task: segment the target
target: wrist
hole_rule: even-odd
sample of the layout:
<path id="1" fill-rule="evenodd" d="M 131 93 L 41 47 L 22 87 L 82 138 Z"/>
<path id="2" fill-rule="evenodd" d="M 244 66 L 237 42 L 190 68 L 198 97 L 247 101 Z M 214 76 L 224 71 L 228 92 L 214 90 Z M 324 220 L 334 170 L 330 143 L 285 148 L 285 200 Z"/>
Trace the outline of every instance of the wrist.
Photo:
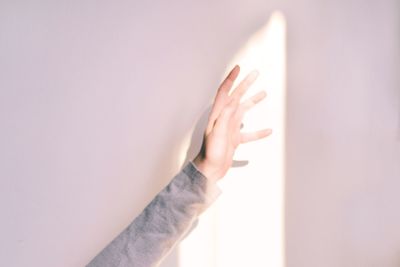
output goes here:
<path id="1" fill-rule="evenodd" d="M 218 179 L 215 174 L 216 173 L 211 166 L 207 161 L 207 160 L 200 155 L 199 155 L 192 161 L 196 168 L 209 180 L 213 182 L 216 182 Z"/>

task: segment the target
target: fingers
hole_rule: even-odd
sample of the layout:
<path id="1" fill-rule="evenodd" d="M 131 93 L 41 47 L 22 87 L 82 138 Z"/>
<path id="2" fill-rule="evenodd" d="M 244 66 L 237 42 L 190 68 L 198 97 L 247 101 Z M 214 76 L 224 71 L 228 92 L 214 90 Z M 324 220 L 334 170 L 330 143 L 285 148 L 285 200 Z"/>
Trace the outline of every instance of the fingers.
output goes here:
<path id="1" fill-rule="evenodd" d="M 224 132 L 229 132 L 229 129 L 232 123 L 231 123 L 235 113 L 238 108 L 239 104 L 239 100 L 235 98 L 232 98 L 229 103 L 225 106 L 220 115 L 217 119 L 215 124 L 215 128 L 218 132 L 220 130 Z"/>
<path id="2" fill-rule="evenodd" d="M 265 91 L 260 91 L 242 103 L 240 105 L 235 115 L 235 129 L 237 128 L 241 129 L 241 126 L 243 118 L 246 112 L 248 111 L 264 99 L 265 99 L 266 95 L 267 95 Z"/>
<path id="3" fill-rule="evenodd" d="M 261 91 L 251 97 L 245 101 L 240 105 L 240 108 L 245 112 L 249 110 L 255 106 L 257 104 L 264 99 L 265 99 L 266 95 L 267 95 L 265 91 Z"/>
<path id="4" fill-rule="evenodd" d="M 229 99 L 229 95 L 228 94 L 234 82 L 238 76 L 240 71 L 240 68 L 237 64 L 230 72 L 220 86 L 217 92 L 209 119 L 207 128 L 206 133 L 208 134 L 211 130 L 216 120 L 227 103 Z"/>
<path id="5" fill-rule="evenodd" d="M 238 110 L 238 105 L 240 100 L 249 88 L 254 82 L 257 78 L 259 74 L 257 70 L 254 70 L 247 75 L 239 84 L 231 94 L 231 95 L 228 94 L 230 90 L 240 71 L 240 68 L 237 64 L 231 71 L 225 79 L 219 88 L 214 102 L 212 110 L 210 114 L 206 131 L 206 135 L 208 135 L 216 125 L 219 119 L 221 121 L 220 125 L 225 125 L 229 123 L 230 119 L 234 113 L 239 114 L 234 116 L 237 123 L 240 125 L 241 120 L 243 117 L 244 112 L 250 109 L 260 101 L 265 98 L 266 94 L 265 92 L 260 92 L 253 96 L 242 104 Z M 221 114 L 224 113 L 223 119 L 218 118 L 223 115 Z M 231 116 L 228 118 L 227 116 Z M 225 122 L 226 124 L 222 123 Z"/>
<path id="6" fill-rule="evenodd" d="M 263 130 L 257 131 L 249 133 L 241 133 L 241 138 L 240 142 L 243 143 L 245 143 L 258 140 L 264 138 L 268 136 L 272 133 L 272 129 L 265 129 Z"/>
<path id="7" fill-rule="evenodd" d="M 241 99 L 241 98 L 245 93 L 248 89 L 254 82 L 257 78 L 259 74 L 257 70 L 254 70 L 248 74 L 240 83 L 235 89 L 232 93 L 231 96 L 233 98 L 237 98 Z"/>
<path id="8" fill-rule="evenodd" d="M 218 90 L 217 95 L 218 97 L 218 94 L 224 93 L 228 94 L 234 82 L 238 76 L 240 71 L 240 67 L 237 65 L 235 65 L 235 66 L 230 72 L 221 84 Z"/>

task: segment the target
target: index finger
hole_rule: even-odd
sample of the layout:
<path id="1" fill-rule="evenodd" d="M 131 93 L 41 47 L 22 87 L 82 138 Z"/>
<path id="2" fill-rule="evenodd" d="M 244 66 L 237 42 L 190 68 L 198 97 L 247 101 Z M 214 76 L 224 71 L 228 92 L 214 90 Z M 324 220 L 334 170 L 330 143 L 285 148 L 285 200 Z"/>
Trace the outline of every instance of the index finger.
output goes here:
<path id="1" fill-rule="evenodd" d="M 238 76 L 240 71 L 240 68 L 237 64 L 230 72 L 221 84 L 217 92 L 212 109 L 209 119 L 207 130 L 207 132 L 209 132 L 220 114 L 222 110 L 227 103 L 229 98 L 229 92 L 234 82 Z"/>
<path id="2" fill-rule="evenodd" d="M 255 81 L 257 78 L 259 74 L 260 73 L 256 70 L 253 70 L 243 79 L 231 94 L 231 97 L 236 98 L 242 98 L 242 97 L 248 89 Z"/>

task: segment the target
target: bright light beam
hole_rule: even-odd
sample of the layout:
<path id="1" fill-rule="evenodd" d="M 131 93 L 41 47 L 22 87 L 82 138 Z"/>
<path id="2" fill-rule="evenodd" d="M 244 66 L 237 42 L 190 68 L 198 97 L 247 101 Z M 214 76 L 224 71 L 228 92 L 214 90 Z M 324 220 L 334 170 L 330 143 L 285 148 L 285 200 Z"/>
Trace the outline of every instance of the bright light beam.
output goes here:
<path id="1" fill-rule="evenodd" d="M 243 99 L 260 90 L 267 90 L 267 98 L 245 117 L 243 131 L 251 131 L 263 128 L 273 128 L 273 134 L 264 140 L 240 146 L 235 155 L 235 160 L 249 160 L 249 165 L 243 168 L 235 168 L 230 170 L 227 175 L 220 183 L 223 193 L 213 207 L 202 216 L 200 226 L 180 246 L 180 267 L 241 267 L 245 266 L 260 267 L 284 267 L 284 184 L 285 170 L 284 153 L 286 86 L 286 24 L 284 16 L 278 12 L 274 12 L 266 25 L 253 35 L 228 66 L 227 72 L 237 63 L 242 67 L 241 76 L 237 80 L 241 80 L 245 74 L 255 68 L 261 72 L 259 78 Z"/>
<path id="2" fill-rule="evenodd" d="M 216 254 L 218 267 L 260 266 L 271 267 L 284 267 L 284 156 L 286 84 L 286 25 L 284 17 L 280 12 L 274 12 L 266 26 L 254 34 L 243 48 L 232 61 L 232 65 L 239 63 L 242 69 L 243 76 L 256 67 L 261 73 L 257 81 L 247 93 L 247 97 L 260 90 L 267 90 L 267 98 L 246 116 L 243 131 L 252 131 L 267 127 L 273 129 L 273 134 L 264 140 L 240 146 L 235 155 L 236 160 L 249 160 L 249 165 L 243 168 L 232 169 L 226 178 L 221 181 L 221 186 L 224 193 L 218 202 L 217 219 L 217 250 Z"/>

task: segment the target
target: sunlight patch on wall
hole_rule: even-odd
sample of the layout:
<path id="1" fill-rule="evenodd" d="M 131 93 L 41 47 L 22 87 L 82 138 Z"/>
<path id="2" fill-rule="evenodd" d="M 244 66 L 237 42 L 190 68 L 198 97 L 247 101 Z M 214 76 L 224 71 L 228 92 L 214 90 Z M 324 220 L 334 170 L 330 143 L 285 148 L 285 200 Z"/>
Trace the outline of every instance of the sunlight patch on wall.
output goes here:
<path id="1" fill-rule="evenodd" d="M 286 83 L 286 24 L 282 13 L 274 12 L 267 25 L 251 37 L 245 46 L 232 61 L 232 65 L 237 63 L 241 66 L 243 75 L 255 68 L 261 72 L 256 84 L 249 90 L 247 97 L 262 89 L 267 90 L 267 98 L 245 118 L 243 131 L 251 131 L 267 127 L 273 129 L 273 134 L 265 140 L 240 146 L 235 155 L 236 160 L 249 160 L 249 165 L 243 168 L 236 168 L 231 170 L 227 178 L 220 182 L 224 192 L 218 204 L 217 219 L 217 266 L 251 266 L 280 267 L 284 266 L 284 155 Z"/>
<path id="2" fill-rule="evenodd" d="M 227 68 L 227 72 L 236 64 L 240 65 L 242 70 L 238 82 L 252 69 L 257 69 L 261 72 L 259 78 L 246 95 L 244 99 L 261 90 L 267 90 L 267 98 L 245 116 L 243 131 L 258 130 L 262 128 L 273 128 L 273 134 L 264 140 L 240 146 L 235 155 L 235 160 L 248 160 L 249 164 L 242 168 L 232 168 L 220 183 L 223 193 L 213 207 L 202 216 L 200 226 L 187 238 L 183 241 L 180 247 L 180 267 L 206 266 L 211 267 L 241 267 L 246 266 L 259 267 L 284 267 L 284 182 L 285 170 L 284 155 L 286 84 L 286 24 L 284 16 L 278 12 L 274 12 L 265 26 L 255 33 L 233 59 Z"/>

